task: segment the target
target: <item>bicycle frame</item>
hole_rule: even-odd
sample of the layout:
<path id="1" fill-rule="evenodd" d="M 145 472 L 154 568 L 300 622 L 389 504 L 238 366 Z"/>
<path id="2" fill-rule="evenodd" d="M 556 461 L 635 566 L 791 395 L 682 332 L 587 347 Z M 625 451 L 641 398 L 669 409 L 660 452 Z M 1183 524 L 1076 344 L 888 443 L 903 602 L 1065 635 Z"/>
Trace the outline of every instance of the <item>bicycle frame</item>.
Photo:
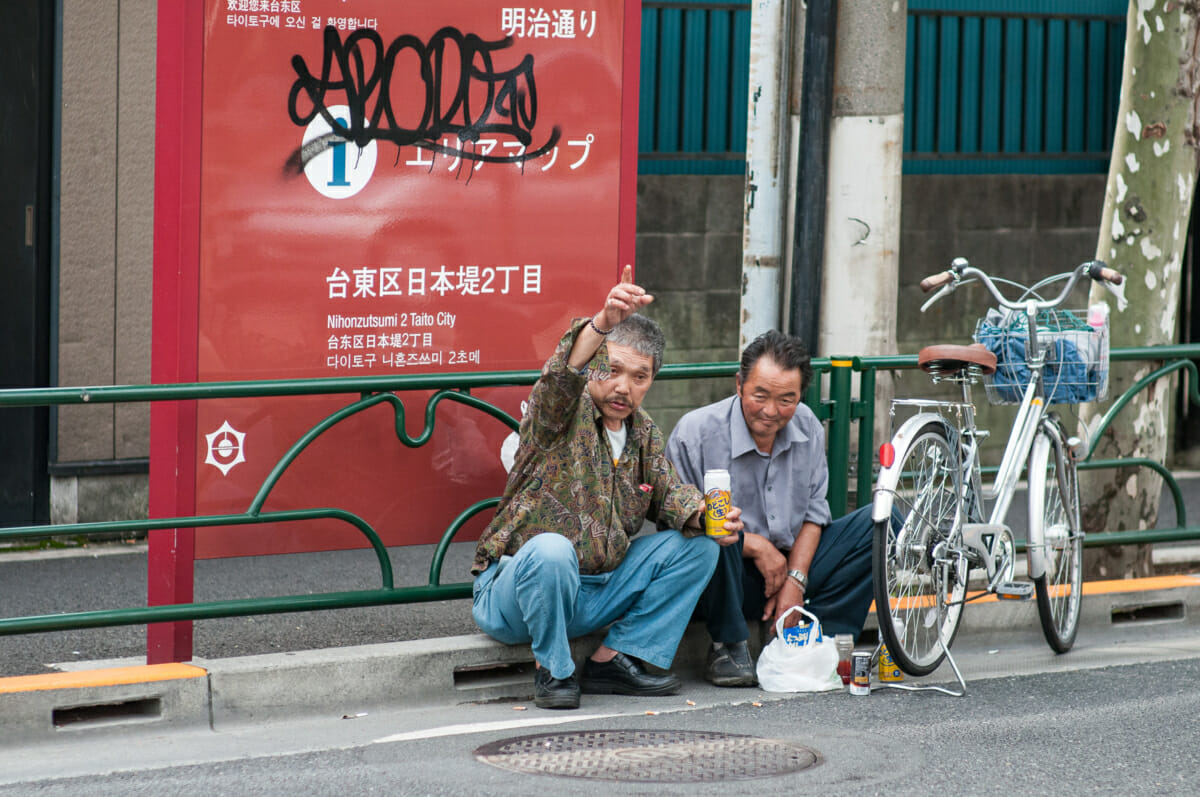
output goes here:
<path id="1" fill-rule="evenodd" d="M 979 459 L 979 440 L 988 434 L 977 429 L 971 387 L 974 379 L 968 376 L 946 380 L 960 382 L 962 394 L 961 401 L 898 399 L 892 401 L 891 414 L 894 420 L 897 407 L 913 406 L 921 410 L 904 421 L 891 438 L 895 456 L 893 465 L 881 469 L 873 499 L 872 519 L 877 522 L 887 519 L 892 511 L 895 486 L 898 482 L 907 444 L 917 432 L 931 422 L 943 426 L 959 457 L 955 475 L 955 488 L 958 492 L 960 510 L 954 524 L 963 531 L 963 542 L 978 556 L 974 564 L 986 569 L 989 593 L 1006 576 L 998 566 L 998 547 L 1007 528 L 1006 520 L 1021 474 L 1026 468 L 1035 437 L 1047 413 L 1043 373 L 1045 354 L 1039 344 L 1036 319 L 1039 312 L 1061 306 L 1091 264 L 1083 264 L 1071 273 L 1061 293 L 1052 300 L 1010 301 L 1003 296 L 988 275 L 974 268 L 963 268 L 960 276 L 978 278 L 1003 308 L 1024 312 L 1029 336 L 1025 360 L 1031 374 L 1007 440 L 999 469 L 991 483 L 983 484 Z M 926 303 L 925 308 L 953 290 L 964 280 L 947 284 Z M 1033 293 L 1055 279 L 1051 278 L 1029 289 Z M 990 504 L 991 510 L 985 523 L 982 513 L 985 504 Z M 969 501 L 973 494 L 978 502 Z"/>
<path id="2" fill-rule="evenodd" d="M 955 470 L 955 489 L 958 493 L 960 510 L 954 522 L 963 529 L 963 541 L 978 555 L 975 563 L 986 570 L 990 592 L 1004 575 L 998 567 L 998 547 L 1003 541 L 1000 530 L 1005 524 L 1018 481 L 1029 455 L 1037 429 L 1045 415 L 1045 402 L 1037 393 L 1041 373 L 1034 371 L 1012 429 L 999 472 L 990 484 L 983 484 L 979 462 L 979 441 L 985 434 L 976 429 L 974 409 L 969 384 L 963 383 L 964 400 L 960 402 L 896 399 L 892 404 L 893 417 L 897 407 L 916 406 L 926 409 L 906 419 L 892 437 L 896 458 L 892 466 L 881 470 L 873 501 L 872 519 L 877 522 L 887 519 L 893 509 L 894 488 L 898 481 L 907 443 L 930 422 L 942 425 L 954 446 L 961 464 Z M 986 522 L 982 519 L 985 502 L 993 502 Z M 959 418 L 957 424 L 948 417 L 951 412 Z M 970 496 L 978 497 L 973 503 Z"/>

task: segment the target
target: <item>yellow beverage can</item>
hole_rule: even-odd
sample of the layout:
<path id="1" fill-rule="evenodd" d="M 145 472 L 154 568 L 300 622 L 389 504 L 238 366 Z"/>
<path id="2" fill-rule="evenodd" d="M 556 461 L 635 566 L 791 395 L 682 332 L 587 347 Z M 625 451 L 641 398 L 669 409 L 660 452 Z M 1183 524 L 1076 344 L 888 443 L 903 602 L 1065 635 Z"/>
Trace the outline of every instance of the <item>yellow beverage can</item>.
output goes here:
<path id="1" fill-rule="evenodd" d="M 904 680 L 904 674 L 896 664 L 892 656 L 885 645 L 881 645 L 878 662 L 879 676 L 879 681 L 886 681 L 895 682 Z"/>
<path id="2" fill-rule="evenodd" d="M 704 476 L 705 512 L 705 531 L 708 536 L 727 536 L 731 534 L 723 526 L 731 506 L 730 476 L 728 470 L 707 470 Z"/>

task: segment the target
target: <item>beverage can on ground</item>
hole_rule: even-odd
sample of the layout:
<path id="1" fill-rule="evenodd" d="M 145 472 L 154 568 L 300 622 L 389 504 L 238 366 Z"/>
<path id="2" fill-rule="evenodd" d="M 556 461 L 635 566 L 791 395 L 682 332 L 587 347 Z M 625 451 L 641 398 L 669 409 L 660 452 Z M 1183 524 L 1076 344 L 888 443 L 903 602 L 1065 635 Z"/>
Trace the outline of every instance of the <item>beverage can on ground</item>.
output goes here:
<path id="1" fill-rule="evenodd" d="M 708 536 L 726 536 L 731 533 L 723 528 L 727 514 L 731 507 L 730 476 L 728 470 L 709 470 L 705 472 L 703 485 L 705 501 L 705 531 Z"/>
<path id="2" fill-rule="evenodd" d="M 849 686 L 849 690 L 852 695 L 869 695 L 870 687 L 871 653 L 867 651 L 854 651 L 852 655 L 852 676 Z"/>
<path id="3" fill-rule="evenodd" d="M 896 664 L 886 645 L 882 645 L 880 650 L 878 663 L 879 671 L 879 680 L 886 682 L 895 682 L 904 680 L 904 674 Z"/>

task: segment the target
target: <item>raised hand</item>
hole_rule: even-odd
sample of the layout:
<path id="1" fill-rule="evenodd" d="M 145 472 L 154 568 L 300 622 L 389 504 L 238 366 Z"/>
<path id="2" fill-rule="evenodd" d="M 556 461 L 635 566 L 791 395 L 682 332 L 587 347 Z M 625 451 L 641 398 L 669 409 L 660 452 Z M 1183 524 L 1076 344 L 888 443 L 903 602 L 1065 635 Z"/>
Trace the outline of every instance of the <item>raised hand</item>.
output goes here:
<path id="1" fill-rule="evenodd" d="M 654 297 L 646 292 L 645 289 L 633 282 L 632 265 L 626 265 L 623 270 L 621 281 L 609 291 L 602 310 L 593 317 L 594 323 L 604 331 L 609 331 L 642 308 L 653 302 Z"/>
<path id="2" fill-rule="evenodd" d="M 606 335 L 620 323 L 653 301 L 653 297 L 633 282 L 632 265 L 626 265 L 623 270 L 621 281 L 609 291 L 602 309 L 592 317 L 590 323 L 583 325 L 567 359 L 570 366 L 578 370 L 590 360 L 604 340 Z"/>

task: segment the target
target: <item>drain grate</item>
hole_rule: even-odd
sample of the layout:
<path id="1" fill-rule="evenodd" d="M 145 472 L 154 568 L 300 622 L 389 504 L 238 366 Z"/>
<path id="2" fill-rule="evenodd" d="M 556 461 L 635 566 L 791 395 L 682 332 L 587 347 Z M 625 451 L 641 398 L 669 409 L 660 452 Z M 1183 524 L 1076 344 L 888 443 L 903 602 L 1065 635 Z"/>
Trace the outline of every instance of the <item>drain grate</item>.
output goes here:
<path id="1" fill-rule="evenodd" d="M 822 763 L 821 755 L 812 749 L 787 741 L 713 732 L 604 730 L 528 736 L 494 742 L 478 748 L 474 756 L 482 762 L 511 771 L 591 779 L 639 782 L 703 782 L 752 779 L 798 772 Z"/>

